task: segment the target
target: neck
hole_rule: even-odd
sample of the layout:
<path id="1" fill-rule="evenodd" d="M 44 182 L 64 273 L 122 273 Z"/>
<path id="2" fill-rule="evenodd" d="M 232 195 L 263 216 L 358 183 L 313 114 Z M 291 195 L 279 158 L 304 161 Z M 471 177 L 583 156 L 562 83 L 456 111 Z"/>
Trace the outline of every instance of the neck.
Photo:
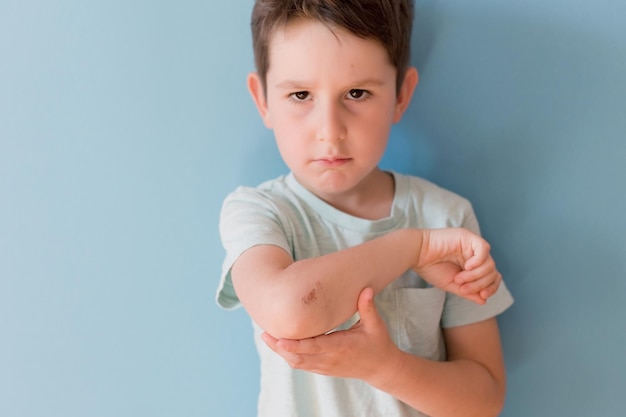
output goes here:
<path id="1" fill-rule="evenodd" d="M 390 216 L 395 193 L 395 182 L 392 174 L 379 170 L 372 174 L 369 179 L 350 191 L 337 196 L 333 196 L 324 199 L 327 203 L 340 210 L 353 216 L 370 220 L 378 220 Z"/>

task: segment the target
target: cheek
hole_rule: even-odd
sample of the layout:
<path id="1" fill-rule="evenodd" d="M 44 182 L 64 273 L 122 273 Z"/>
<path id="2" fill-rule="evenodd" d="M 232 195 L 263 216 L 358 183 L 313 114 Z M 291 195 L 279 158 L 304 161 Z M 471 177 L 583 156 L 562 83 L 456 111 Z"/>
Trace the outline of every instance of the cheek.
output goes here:
<path id="1" fill-rule="evenodd" d="M 274 133 L 278 146 L 282 148 L 288 149 L 297 148 L 296 143 L 303 143 L 304 131 L 302 125 L 289 120 L 283 120 L 285 119 L 277 121 L 274 126 Z"/>
<path id="2" fill-rule="evenodd" d="M 367 140 L 355 140 L 355 144 L 374 159 L 381 158 L 386 149 L 392 124 L 392 115 L 382 114 L 379 112 L 374 112 L 361 119 L 360 122 L 354 125 L 353 138 L 367 138 Z"/>
<path id="3" fill-rule="evenodd" d="M 352 127 L 359 131 L 360 135 L 366 135 L 373 139 L 375 138 L 381 140 L 386 139 L 390 131 L 393 124 L 393 114 L 382 113 L 379 111 L 374 111 L 361 115 L 359 122 Z"/>
<path id="4" fill-rule="evenodd" d="M 292 135 L 302 130 L 306 119 L 303 109 L 293 108 L 293 105 L 282 105 L 272 107 L 272 114 L 273 128 L 276 134 L 285 135 Z"/>
<path id="5" fill-rule="evenodd" d="M 302 139 L 301 141 L 301 133 L 299 134 L 295 131 L 296 129 L 292 127 L 288 128 L 286 126 L 282 126 L 280 130 L 274 129 L 274 131 L 277 147 L 282 159 L 289 168 L 292 169 L 306 158 L 306 145 Z"/>

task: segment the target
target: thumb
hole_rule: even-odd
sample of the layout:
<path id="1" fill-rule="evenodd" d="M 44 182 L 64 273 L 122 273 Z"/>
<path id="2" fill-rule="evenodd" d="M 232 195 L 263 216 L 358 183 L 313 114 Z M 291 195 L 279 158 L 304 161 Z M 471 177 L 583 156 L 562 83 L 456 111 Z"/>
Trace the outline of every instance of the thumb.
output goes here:
<path id="1" fill-rule="evenodd" d="M 464 268 L 462 269 L 468 270 L 472 270 L 478 267 L 485 262 L 488 258 L 490 254 L 490 245 L 483 239 L 479 236 L 475 236 L 474 240 L 472 242 L 472 248 L 471 253 L 463 265 L 459 265 Z"/>
<path id="2" fill-rule="evenodd" d="M 371 288 L 367 287 L 361 291 L 358 301 L 358 311 L 360 316 L 361 322 L 368 322 L 372 320 L 376 320 L 378 316 L 376 308 L 374 304 L 374 293 Z"/>

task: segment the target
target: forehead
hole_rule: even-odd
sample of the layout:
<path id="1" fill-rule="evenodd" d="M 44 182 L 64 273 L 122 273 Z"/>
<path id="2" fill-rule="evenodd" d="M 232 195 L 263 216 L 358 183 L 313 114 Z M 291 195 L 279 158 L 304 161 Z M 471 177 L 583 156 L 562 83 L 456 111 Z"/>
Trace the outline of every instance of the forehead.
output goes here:
<path id="1" fill-rule="evenodd" d="M 366 77 L 384 77 L 390 75 L 395 78 L 395 68 L 392 64 L 383 45 L 378 40 L 361 38 L 342 28 L 331 26 L 314 20 L 298 19 L 289 22 L 276 28 L 270 39 L 268 50 L 269 59 L 268 82 L 272 79 L 297 76 L 312 79 L 331 75 L 335 78 Z"/>

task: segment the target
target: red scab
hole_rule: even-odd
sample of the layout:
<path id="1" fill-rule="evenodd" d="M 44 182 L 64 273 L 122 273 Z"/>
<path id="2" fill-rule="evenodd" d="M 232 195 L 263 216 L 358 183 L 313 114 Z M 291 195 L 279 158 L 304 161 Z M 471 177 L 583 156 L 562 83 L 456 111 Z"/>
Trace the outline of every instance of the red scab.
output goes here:
<path id="1" fill-rule="evenodd" d="M 321 283 L 321 282 L 318 281 L 315 288 L 311 289 L 311 291 L 304 297 L 302 297 L 302 302 L 307 305 L 314 303 L 318 298 L 317 290 L 321 291 L 323 287 Z"/>
<path id="2" fill-rule="evenodd" d="M 316 289 L 312 289 L 308 294 L 308 295 L 302 298 L 303 303 L 307 305 L 311 304 L 312 303 L 317 300 L 317 296 Z"/>

